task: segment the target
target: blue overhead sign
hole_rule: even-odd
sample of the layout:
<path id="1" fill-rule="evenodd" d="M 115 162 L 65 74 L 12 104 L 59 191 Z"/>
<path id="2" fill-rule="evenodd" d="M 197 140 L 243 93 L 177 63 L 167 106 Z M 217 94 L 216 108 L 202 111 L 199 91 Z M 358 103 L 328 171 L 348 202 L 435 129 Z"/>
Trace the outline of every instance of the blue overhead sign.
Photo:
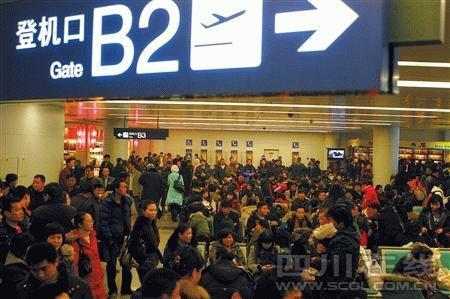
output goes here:
<path id="1" fill-rule="evenodd" d="M 129 97 L 152 97 L 182 95 L 226 95 L 288 92 L 325 93 L 352 91 L 384 90 L 386 81 L 387 55 L 384 32 L 385 5 L 384 0 L 371 1 L 361 0 L 301 0 L 283 1 L 261 0 L 197 0 L 107 1 L 103 0 L 85 1 L 34 1 L 17 2 L 1 5 L 0 36 L 2 42 L 0 99 L 16 99 L 94 97 L 118 98 Z"/>

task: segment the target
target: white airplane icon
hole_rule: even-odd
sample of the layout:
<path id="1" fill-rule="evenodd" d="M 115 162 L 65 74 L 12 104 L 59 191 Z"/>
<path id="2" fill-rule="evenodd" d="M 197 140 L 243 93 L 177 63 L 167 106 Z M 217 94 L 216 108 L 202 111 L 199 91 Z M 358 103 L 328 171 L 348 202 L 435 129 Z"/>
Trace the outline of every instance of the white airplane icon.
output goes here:
<path id="1" fill-rule="evenodd" d="M 206 29 L 216 26 L 217 26 L 224 23 L 234 19 L 242 15 L 247 11 L 245 10 L 243 10 L 239 12 L 227 17 L 217 14 L 211 14 L 219 20 L 209 25 L 206 25 L 202 23 L 200 24 Z"/>

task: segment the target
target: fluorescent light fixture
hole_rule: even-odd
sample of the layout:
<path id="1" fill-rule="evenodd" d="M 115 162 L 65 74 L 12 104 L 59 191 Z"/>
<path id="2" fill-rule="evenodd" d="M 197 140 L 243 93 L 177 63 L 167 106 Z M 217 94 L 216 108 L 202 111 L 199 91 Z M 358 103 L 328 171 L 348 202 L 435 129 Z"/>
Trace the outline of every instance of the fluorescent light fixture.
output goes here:
<path id="1" fill-rule="evenodd" d="M 386 126 L 390 126 L 391 124 L 383 122 L 373 122 L 365 121 L 367 122 L 355 121 L 340 121 L 316 120 L 313 119 L 309 120 L 294 120 L 288 119 L 284 120 L 274 119 L 257 119 L 229 118 L 219 118 L 197 117 L 188 117 L 190 118 L 182 117 L 174 117 L 142 116 L 124 116 L 131 120 L 166 120 L 189 121 L 222 121 L 245 122 L 268 123 L 303 123 L 322 124 L 354 124 L 363 125 Z M 110 113 L 108 116 L 112 116 Z M 119 119 L 122 117 L 116 117 Z"/>
<path id="2" fill-rule="evenodd" d="M 266 128 L 268 129 L 258 128 L 219 128 L 211 127 L 213 128 L 208 128 L 208 130 L 215 131 L 246 131 L 277 132 L 284 132 L 305 133 L 331 133 L 331 131 L 321 130 L 307 130 L 285 129 L 274 129 Z M 167 129 L 178 130 L 204 130 L 204 128 L 200 127 L 185 127 L 169 126 L 164 127 Z"/>
<path id="3" fill-rule="evenodd" d="M 360 116 L 383 117 L 413 118 L 423 118 L 434 119 L 439 118 L 436 116 L 407 115 L 393 114 L 380 114 L 358 113 L 350 113 L 342 112 L 344 113 L 322 112 L 312 112 L 290 111 L 275 111 L 253 110 L 238 110 L 216 109 L 189 109 L 190 112 L 210 112 L 233 113 L 244 113 L 267 114 L 284 114 L 291 113 L 297 115 L 331 115 L 354 116 Z M 155 111 L 186 112 L 186 109 L 166 108 L 144 108 L 141 107 L 137 108 L 130 108 L 142 111 Z M 91 107 L 83 107 L 79 109 L 86 110 L 122 110 L 129 109 L 129 107 L 120 108 L 116 107 L 101 107 L 97 108 Z M 128 114 L 119 114 L 123 116 L 128 116 Z M 391 122 L 395 121 L 389 120 Z"/>
<path id="4" fill-rule="evenodd" d="M 364 106 L 332 105 L 323 105 L 301 104 L 285 104 L 249 102 L 239 102 L 197 101 L 175 100 L 107 100 L 102 103 L 117 104 L 139 104 L 162 105 L 171 105 L 178 106 L 176 105 L 193 106 L 219 106 L 249 107 L 257 107 L 276 108 L 321 109 L 345 109 L 364 110 L 397 111 L 424 112 L 450 113 L 450 109 L 421 108 L 413 107 L 388 107 Z M 450 82 L 441 82 L 450 85 Z M 335 114 L 339 114 L 339 112 L 335 112 Z"/>
<path id="5" fill-rule="evenodd" d="M 400 66 L 419 67 L 425 67 L 444 68 L 450 68 L 450 63 L 436 62 L 427 62 L 409 61 L 398 61 L 398 65 Z"/>
<path id="6" fill-rule="evenodd" d="M 433 88 L 446 89 L 450 89 L 450 82 L 429 81 L 422 81 L 404 80 L 400 80 L 398 81 L 397 82 L 397 86 L 399 87 L 403 87 L 424 88 Z M 445 109 L 449 111 L 450 111 L 449 109 Z"/>
<path id="7" fill-rule="evenodd" d="M 171 125 L 180 125 L 184 126 L 184 125 L 188 126 L 192 125 L 197 126 L 211 126 L 216 124 L 201 122 L 163 122 L 153 121 L 151 122 L 139 122 L 137 123 L 148 124 Z M 288 127 L 284 125 L 260 124 L 257 125 L 249 124 L 223 123 L 225 124 L 217 124 L 216 126 L 239 127 L 272 127 L 285 128 Z M 329 129 L 333 130 L 338 129 L 355 129 L 353 130 L 363 129 L 360 127 L 338 126 L 315 126 L 313 123 L 313 126 L 289 126 L 294 129 L 299 128 L 313 129 L 317 128 L 322 129 Z M 208 127 L 204 127 L 204 129 L 208 129 Z"/>

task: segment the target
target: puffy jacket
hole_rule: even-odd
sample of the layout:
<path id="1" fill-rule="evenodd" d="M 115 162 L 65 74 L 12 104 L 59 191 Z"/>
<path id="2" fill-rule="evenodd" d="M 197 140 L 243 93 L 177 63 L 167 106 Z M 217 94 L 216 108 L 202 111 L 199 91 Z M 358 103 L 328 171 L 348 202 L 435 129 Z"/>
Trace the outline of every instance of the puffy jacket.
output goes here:
<path id="1" fill-rule="evenodd" d="M 68 294 L 71 299 L 89 299 L 93 298 L 90 288 L 86 282 L 77 276 L 69 274 L 63 266 L 59 266 L 58 269 L 59 275 L 56 283 L 42 286 L 40 282 L 33 275 L 29 275 L 28 279 L 24 282 L 18 284 L 17 288 L 18 298 L 31 299 L 54 298 L 64 292 Z"/>
<path id="2" fill-rule="evenodd" d="M 245 266 L 246 264 L 245 256 L 244 255 L 241 248 L 237 243 L 233 243 L 231 247 L 231 250 L 235 257 L 237 262 L 239 266 Z M 211 247 L 209 257 L 211 265 L 212 264 L 216 263 L 216 252 L 221 248 L 225 247 L 222 243 L 218 241 L 215 241 L 211 243 Z"/>
<path id="3" fill-rule="evenodd" d="M 338 229 L 336 236 L 332 239 L 328 245 L 326 255 L 327 262 L 324 274 L 318 279 L 322 282 L 326 283 L 331 282 L 335 283 L 338 282 L 349 283 L 355 281 L 358 266 L 359 254 L 360 234 L 357 232 L 356 225 L 354 225 Z M 346 291 L 334 291 L 336 292 L 329 291 L 328 294 L 325 290 L 325 298 L 344 298 L 339 296 L 344 295 Z M 351 262 L 350 267 L 352 268 L 347 269 L 350 262 Z M 352 261 L 347 261 L 350 257 Z"/>
<path id="4" fill-rule="evenodd" d="M 142 191 L 142 200 L 151 200 L 157 202 L 161 199 L 165 191 L 165 187 L 163 179 L 160 173 L 155 169 L 151 169 L 148 171 L 143 173 L 139 179 L 139 184 L 141 184 L 143 188 Z"/>
<path id="5" fill-rule="evenodd" d="M 104 272 L 100 260 L 98 249 L 98 245 L 95 231 L 90 232 L 90 243 L 88 243 L 83 239 L 81 238 L 72 243 L 72 247 L 74 248 L 74 264 L 76 273 L 78 273 L 78 264 L 80 255 L 82 250 L 85 254 L 89 256 L 92 270 L 84 279 L 89 286 L 90 289 L 94 298 L 106 298 L 106 292 L 104 286 Z M 81 250 L 79 249 L 81 244 Z"/>
<path id="6" fill-rule="evenodd" d="M 191 227 L 194 234 L 197 238 L 205 236 L 206 237 L 210 237 L 211 235 L 207 219 L 204 214 L 200 211 L 198 211 L 190 216 L 189 223 L 188 223 L 190 228 Z"/>
<path id="7" fill-rule="evenodd" d="M 380 205 L 380 204 L 377 193 L 373 186 L 371 185 L 369 185 L 364 188 L 364 199 L 362 205 L 362 209 L 366 209 L 369 205 L 373 204 L 377 204 Z"/>
<path id="8" fill-rule="evenodd" d="M 183 176 L 180 174 L 176 172 L 172 172 L 168 177 L 168 190 L 166 202 L 168 204 L 176 204 L 181 206 L 183 203 L 183 193 L 179 193 L 174 187 L 174 182 L 177 180 L 184 184 Z"/>
<path id="9" fill-rule="evenodd" d="M 225 289 L 232 290 L 228 293 L 238 292 L 247 293 L 253 289 L 253 281 L 248 272 L 241 268 L 235 266 L 231 260 L 225 260 L 220 260 L 215 264 L 209 266 L 202 272 L 202 276 L 199 285 L 203 286 L 213 298 L 222 298 L 211 294 L 217 294 L 221 290 Z"/>
<path id="10" fill-rule="evenodd" d="M 0 272 L 0 294 L 5 298 L 17 298 L 16 285 L 26 279 L 30 273 L 30 269 L 24 261 L 9 253 L 7 257 L 5 265 Z"/>
<path id="11" fill-rule="evenodd" d="M 138 264 L 142 264 L 148 260 L 149 260 L 153 263 L 156 268 L 159 260 L 162 260 L 162 256 L 158 248 L 160 242 L 158 229 L 155 222 L 149 219 L 144 216 L 138 216 L 132 230 L 129 242 L 129 251 L 132 257 L 136 260 Z"/>
<path id="12" fill-rule="evenodd" d="M 131 229 L 131 206 L 132 202 L 131 198 L 127 197 L 121 197 L 120 202 L 116 202 L 114 198 L 116 193 L 111 193 L 108 197 L 103 200 L 100 209 L 100 232 L 101 240 L 109 244 L 113 239 L 120 239 L 129 234 Z"/>
<path id="13" fill-rule="evenodd" d="M 56 222 L 62 225 L 66 233 L 67 232 L 73 229 L 72 220 L 76 214 L 76 209 L 72 207 L 68 206 L 62 202 L 56 202 L 50 201 L 45 204 L 34 210 L 31 217 L 31 225 L 29 231 L 38 241 L 43 241 L 43 233 L 45 225 L 52 222 Z"/>

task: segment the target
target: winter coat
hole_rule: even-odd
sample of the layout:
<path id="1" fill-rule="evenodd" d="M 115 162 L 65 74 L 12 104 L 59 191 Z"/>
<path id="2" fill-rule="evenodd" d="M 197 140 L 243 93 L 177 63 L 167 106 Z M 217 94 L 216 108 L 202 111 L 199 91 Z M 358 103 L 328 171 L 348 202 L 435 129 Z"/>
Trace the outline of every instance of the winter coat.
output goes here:
<path id="1" fill-rule="evenodd" d="M 85 204 L 85 202 L 92 198 L 92 195 L 89 193 L 80 193 L 78 194 L 72 198 L 71 199 L 70 205 L 76 209 L 77 211 L 81 211 L 79 209 L 79 207 Z"/>
<path id="2" fill-rule="evenodd" d="M 279 250 L 278 248 L 275 244 L 270 250 L 266 250 L 262 248 L 261 249 L 258 254 L 256 251 L 256 246 L 252 246 L 250 249 L 248 260 L 247 267 L 251 273 L 255 274 L 260 272 L 259 267 L 257 266 L 261 266 L 269 264 L 276 265 L 277 263 L 277 257 Z"/>
<path id="3" fill-rule="evenodd" d="M 29 231 L 36 239 L 38 241 L 44 241 L 43 233 L 45 225 L 52 222 L 56 222 L 62 225 L 65 232 L 68 232 L 74 228 L 72 222 L 72 220 L 76 214 L 76 209 L 72 207 L 68 206 L 62 202 L 55 202 L 51 200 L 44 205 L 34 210 L 32 214 L 31 221 L 31 225 Z"/>
<path id="4" fill-rule="evenodd" d="M 401 244 L 399 243 L 401 235 L 399 235 L 403 233 L 403 226 L 400 216 L 397 211 L 396 208 L 389 204 L 388 204 L 381 210 L 377 219 L 380 239 L 379 245 L 388 246 L 401 246 L 406 244 Z"/>
<path id="5" fill-rule="evenodd" d="M 17 288 L 18 298 L 25 299 L 35 299 L 54 298 L 64 292 L 68 294 L 71 299 L 89 299 L 93 298 L 89 285 L 83 280 L 77 276 L 68 273 L 66 269 L 62 266 L 58 266 L 59 275 L 56 283 L 43 286 L 41 284 L 33 275 L 29 275 L 26 281 L 18 284 Z"/>
<path id="6" fill-rule="evenodd" d="M 138 181 L 143 187 L 142 192 L 142 200 L 151 200 L 157 202 L 163 197 L 165 189 L 164 181 L 160 173 L 155 169 L 150 169 L 150 170 L 142 174 Z"/>
<path id="7" fill-rule="evenodd" d="M 180 206 L 183 204 L 183 193 L 179 193 L 174 187 L 174 182 L 177 180 L 184 184 L 183 177 L 177 172 L 172 172 L 168 177 L 168 190 L 167 195 L 166 204 L 176 204 Z"/>
<path id="8" fill-rule="evenodd" d="M 190 244 L 186 243 L 185 243 L 178 238 L 169 238 L 169 239 L 164 250 L 163 257 L 163 263 L 164 267 L 169 268 L 173 268 L 175 260 L 176 255 L 178 254 L 183 247 L 190 246 L 196 249 L 197 250 L 194 246 L 194 240 L 192 240 Z M 196 245 L 198 243 L 195 243 L 195 247 Z"/>
<path id="9" fill-rule="evenodd" d="M 234 255 L 239 266 L 245 266 L 246 264 L 245 256 L 244 255 L 241 248 L 237 243 L 233 243 L 231 247 L 231 250 Z M 216 257 L 216 252 L 217 252 L 219 248 L 224 248 L 225 246 L 219 241 L 215 241 L 211 243 L 210 248 L 210 252 L 209 256 L 210 262 L 211 264 L 215 264 L 217 262 Z"/>
<path id="10" fill-rule="evenodd" d="M 122 237 L 129 235 L 131 228 L 131 206 L 132 202 L 131 198 L 122 196 L 119 203 L 115 201 L 115 193 L 111 193 L 108 197 L 103 200 L 100 209 L 100 232 L 101 240 L 107 244 L 111 244 L 113 240 L 119 240 L 124 238 Z"/>
<path id="11" fill-rule="evenodd" d="M 83 278 L 89 286 L 91 290 L 94 299 L 100 299 L 105 298 L 106 292 L 104 286 L 104 272 L 100 260 L 98 249 L 98 245 L 95 231 L 91 231 L 90 236 L 90 243 L 88 243 L 82 238 L 78 239 L 71 244 L 74 249 L 74 264 L 76 273 L 78 273 L 78 264 L 81 253 L 81 251 L 85 254 L 89 256 L 91 267 L 92 265 L 92 270 L 87 276 Z"/>
<path id="12" fill-rule="evenodd" d="M 226 218 L 222 211 L 213 216 L 215 217 L 214 218 L 213 222 L 214 228 L 214 233 L 216 238 L 218 234 L 222 229 L 230 227 L 228 226 L 223 224 L 228 220 L 233 222 L 233 230 L 235 233 L 239 233 L 239 214 L 236 212 L 232 211 L 231 210 Z"/>
<path id="13" fill-rule="evenodd" d="M 312 227 L 311 222 L 306 214 L 304 218 L 301 222 L 295 215 L 295 213 L 292 213 L 292 215 L 287 221 L 286 225 L 286 229 L 291 233 L 293 232 L 295 228 L 310 228 Z"/>
<path id="14" fill-rule="evenodd" d="M 97 233 L 99 233 L 100 229 L 100 216 L 101 200 L 97 198 L 93 197 L 91 197 L 85 201 L 78 207 L 77 211 L 81 211 L 86 212 L 90 214 L 94 221 L 94 228 Z"/>
<path id="15" fill-rule="evenodd" d="M 13 228 L 4 221 L 3 220 L 0 224 L 0 269 L 4 264 L 9 251 L 9 244 L 12 238 L 18 233 L 15 228 Z M 26 232 L 26 228 L 20 223 L 19 224 L 23 232 Z"/>
<path id="16" fill-rule="evenodd" d="M 221 165 L 216 165 L 214 169 L 214 178 L 215 178 L 220 182 L 218 183 L 222 183 L 223 178 L 226 176 L 226 164 L 222 169 Z"/>
<path id="17" fill-rule="evenodd" d="M 159 232 L 155 222 L 149 219 L 144 216 L 138 216 L 131 232 L 129 243 L 129 251 L 134 260 L 135 259 L 138 264 L 142 264 L 147 261 L 151 261 L 155 267 L 157 266 L 159 261 L 162 260 L 162 256 L 158 248 L 160 240 L 159 236 Z"/>
<path id="18" fill-rule="evenodd" d="M 322 276 L 319 277 L 319 281 L 324 283 L 335 282 L 351 283 L 351 282 L 355 281 L 357 273 L 359 257 L 359 250 L 360 236 L 356 229 L 355 225 L 347 227 L 339 228 L 335 237 L 330 242 L 328 245 L 326 254 L 327 264 L 322 266 L 322 267 L 326 266 L 325 271 Z M 344 296 L 349 296 L 348 291 L 325 291 L 323 298 L 347 298 Z M 351 262 L 349 270 L 346 265 Z M 351 259 L 351 261 L 347 261 L 347 259 Z"/>
<path id="19" fill-rule="evenodd" d="M 427 237 L 432 239 L 436 238 L 437 241 L 444 247 L 449 247 L 450 243 L 449 237 L 445 236 L 450 232 L 450 214 L 446 209 L 441 209 L 441 216 L 439 217 L 439 221 L 435 222 L 431 212 L 429 208 L 424 208 L 421 212 L 419 218 L 419 222 L 421 226 L 427 228 L 428 232 Z M 444 232 L 438 235 L 434 232 L 440 228 L 444 228 Z"/>
<path id="20" fill-rule="evenodd" d="M 364 199 L 361 206 L 363 210 L 367 208 L 368 206 L 372 204 L 376 204 L 380 205 L 379 198 L 378 200 L 378 195 L 376 191 L 372 185 L 369 185 L 364 188 Z"/>
<path id="21" fill-rule="evenodd" d="M 213 294 L 224 289 L 229 289 L 231 294 L 236 291 L 246 293 L 252 290 L 253 286 L 253 281 L 248 272 L 241 268 L 235 266 L 231 260 L 220 260 L 215 264 L 211 265 L 203 270 L 201 279 L 199 285 L 205 288 L 213 298 L 223 298 Z"/>
<path id="22" fill-rule="evenodd" d="M 30 269 L 27 265 L 25 261 L 9 253 L 6 259 L 5 265 L 0 272 L 0 294 L 5 298 L 17 298 L 16 285 L 26 279 L 30 273 Z"/>
<path id="23" fill-rule="evenodd" d="M 208 237 L 208 239 L 211 235 L 207 219 L 204 214 L 200 211 L 190 215 L 189 223 L 188 223 L 192 230 L 194 235 L 197 237 L 195 238 L 204 237 Z"/>

